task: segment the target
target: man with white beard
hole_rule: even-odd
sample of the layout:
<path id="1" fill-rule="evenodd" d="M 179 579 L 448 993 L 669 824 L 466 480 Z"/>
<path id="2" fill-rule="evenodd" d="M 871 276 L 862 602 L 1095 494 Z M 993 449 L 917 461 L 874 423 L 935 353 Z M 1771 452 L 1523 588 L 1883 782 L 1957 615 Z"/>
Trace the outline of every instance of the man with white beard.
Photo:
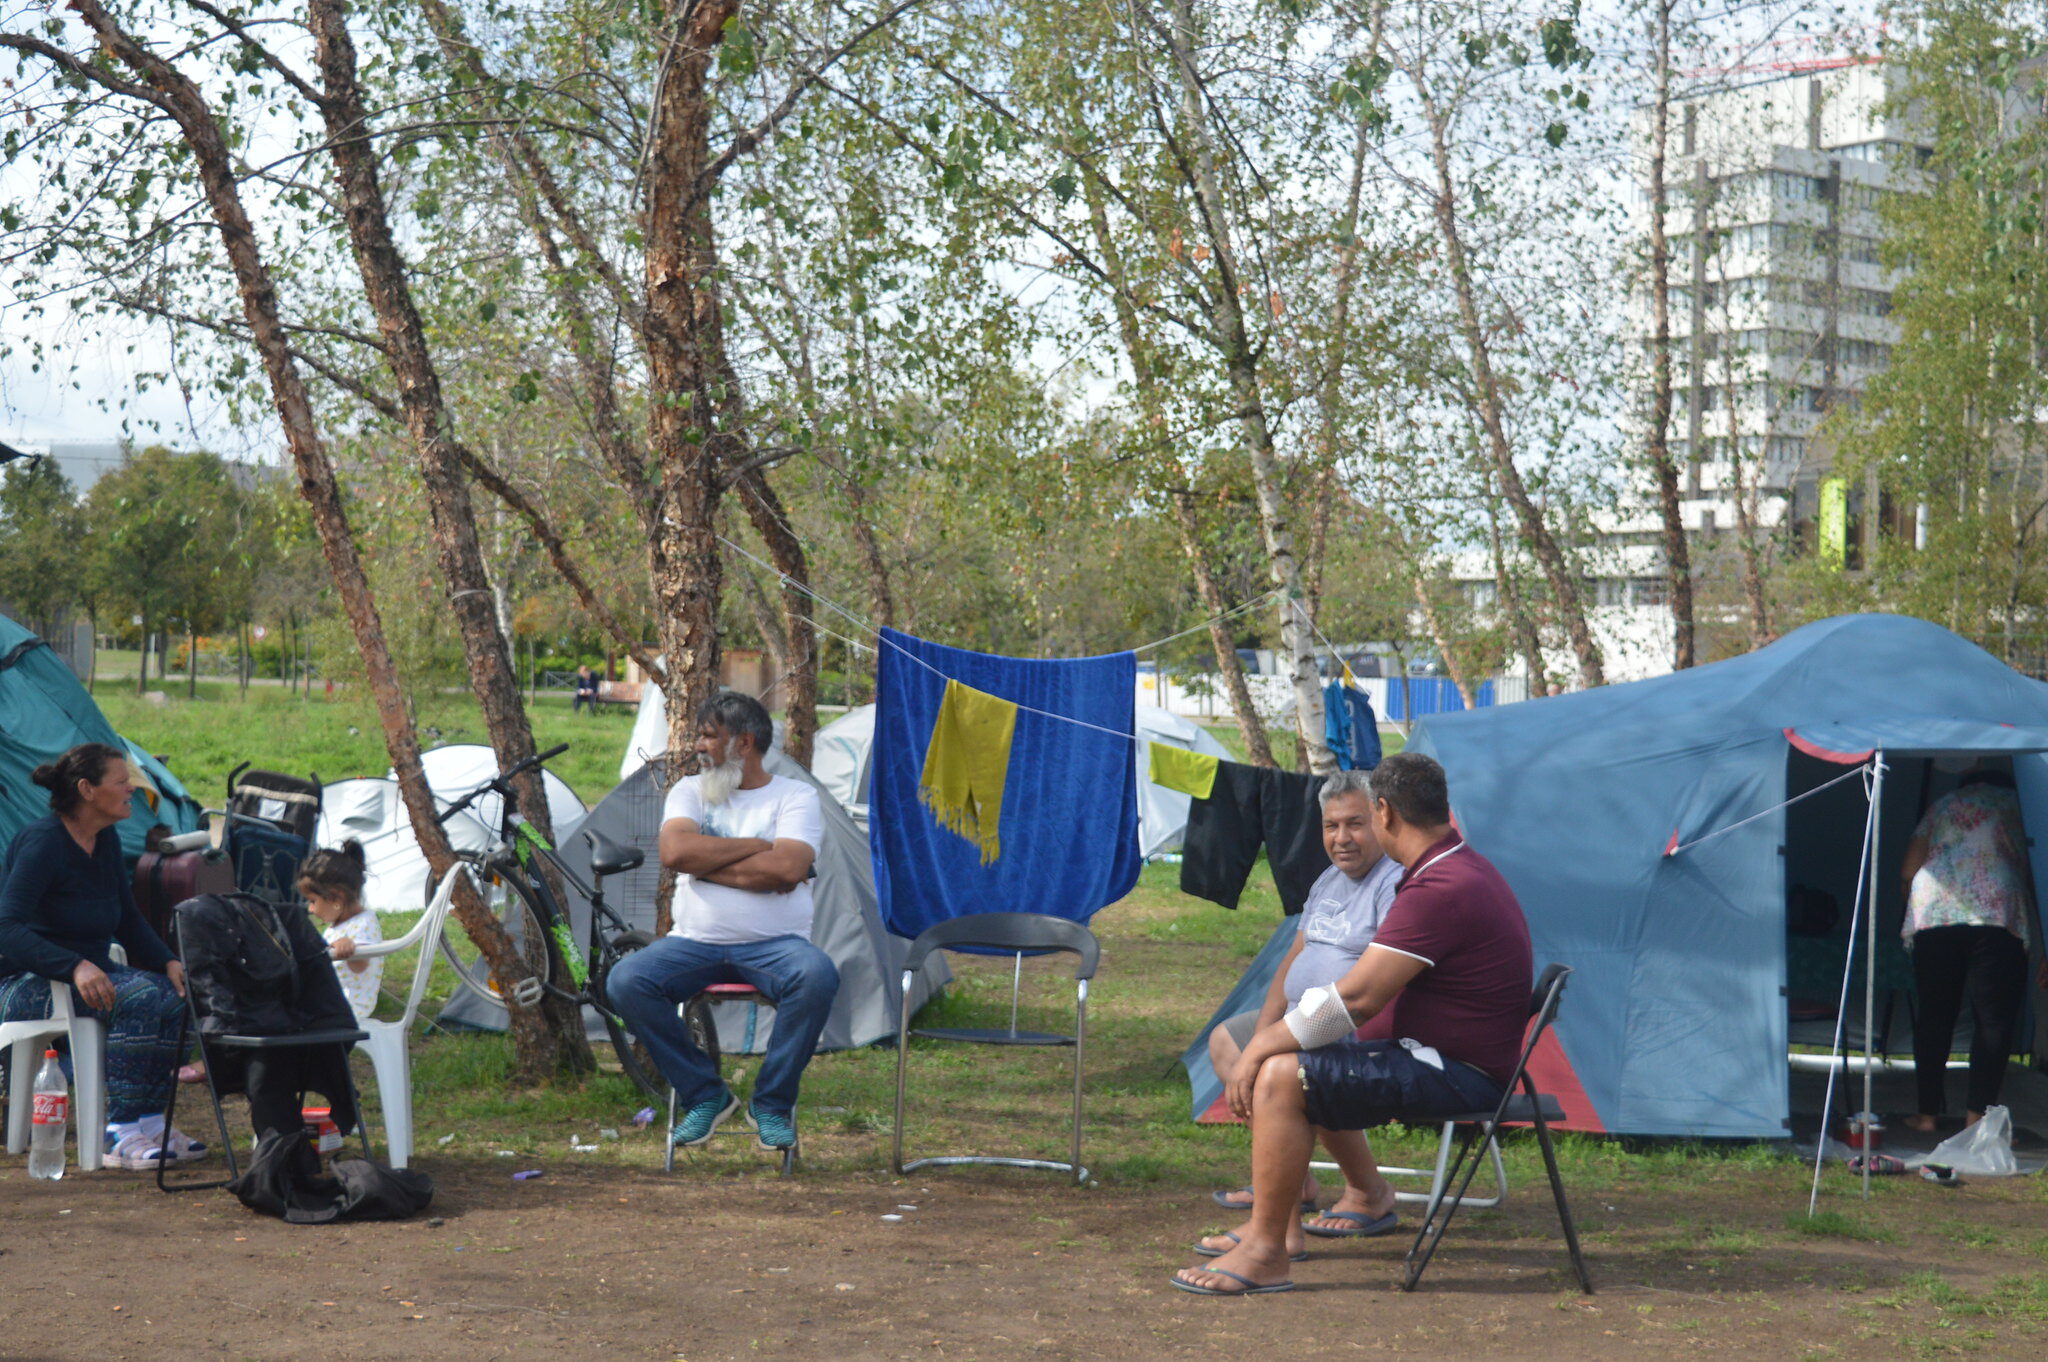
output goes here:
<path id="1" fill-rule="evenodd" d="M 771 719 L 759 701 L 728 691 L 707 702 L 697 715 L 700 774 L 677 781 L 667 795 L 659 840 L 661 863 L 676 873 L 671 934 L 622 960 L 608 978 L 607 996 L 675 1089 L 683 1115 L 673 1133 L 676 1145 L 702 1146 L 740 1104 L 714 1066 L 689 1036 L 678 1007 L 711 984 L 742 982 L 757 988 L 775 1007 L 774 1023 L 747 1113 L 763 1147 L 780 1151 L 796 1144 L 794 1113 L 798 1087 L 838 991 L 839 975 L 830 957 L 810 942 L 813 904 L 809 881 L 823 831 L 818 793 L 805 782 L 768 774 L 761 761 L 773 740 Z"/>

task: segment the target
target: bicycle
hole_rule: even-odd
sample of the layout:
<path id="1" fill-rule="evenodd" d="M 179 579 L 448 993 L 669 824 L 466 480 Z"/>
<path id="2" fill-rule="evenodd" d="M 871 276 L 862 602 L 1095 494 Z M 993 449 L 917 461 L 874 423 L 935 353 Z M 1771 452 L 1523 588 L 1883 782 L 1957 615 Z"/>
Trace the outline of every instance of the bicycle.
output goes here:
<path id="1" fill-rule="evenodd" d="M 600 1017 L 625 1075 L 648 1097 L 666 1101 L 669 1084 L 608 1002 L 605 985 L 613 969 L 634 951 L 652 944 L 654 935 L 631 927 L 604 902 L 603 878 L 640 867 L 645 855 L 639 848 L 621 845 L 593 829 L 581 833 L 591 849 L 594 885 L 586 885 L 519 810 L 513 780 L 568 750 L 566 743 L 526 759 L 438 812 L 436 821 L 443 824 L 490 793 L 501 796 L 496 842 L 484 852 L 457 852 L 458 861 L 469 865 L 489 911 L 510 937 L 532 975 L 513 996 L 522 1006 L 534 1006 L 546 995 L 593 1009 Z M 506 995 L 466 933 L 442 933 L 439 948 L 464 985 L 489 1002 L 502 1006 Z M 545 863 L 589 906 L 588 949 L 579 948 L 572 926 L 540 865 Z M 718 1062 L 715 1028 L 694 1010 L 686 1019 L 694 1039 Z M 554 961 L 558 953 L 573 987 L 564 988 L 554 980 Z"/>

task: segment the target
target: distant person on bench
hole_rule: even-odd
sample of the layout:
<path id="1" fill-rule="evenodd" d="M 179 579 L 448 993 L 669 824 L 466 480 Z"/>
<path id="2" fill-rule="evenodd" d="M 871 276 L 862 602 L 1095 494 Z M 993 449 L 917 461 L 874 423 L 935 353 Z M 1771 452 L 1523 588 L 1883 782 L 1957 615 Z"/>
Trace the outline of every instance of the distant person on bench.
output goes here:
<path id="1" fill-rule="evenodd" d="M 1311 887 L 1294 941 L 1269 986 L 1261 1010 L 1231 1017 L 1210 1031 L 1209 1054 L 1218 1077 L 1228 1084 L 1242 1051 L 1258 1031 L 1279 1021 L 1309 988 L 1334 984 L 1355 966 L 1392 903 L 1403 866 L 1384 854 L 1373 828 L 1373 802 L 1366 772 L 1353 770 L 1333 773 L 1319 789 L 1323 845 L 1332 863 Z M 1324 1237 L 1355 1237 L 1393 1229 L 1393 1217 L 1369 1214 L 1365 1189 L 1349 1184 L 1337 1202 L 1308 1225 L 1307 1232 Z M 1316 1135 L 1340 1166 L 1371 1167 L 1366 1142 L 1360 1132 L 1319 1130 Z M 1250 1211 L 1252 1204 L 1251 1188 L 1213 1194 L 1227 1210 Z M 1301 1185 L 1301 1208 L 1314 1211 L 1322 1192 L 1311 1170 Z M 1238 1240 L 1234 1231 L 1202 1240 L 1197 1252 L 1221 1254 Z M 1290 1230 L 1290 1242 L 1300 1237 Z"/>
<path id="2" fill-rule="evenodd" d="M 1196 1295 L 1235 1295 L 1289 1290 L 1290 1239 L 1299 1223 L 1298 1199 L 1318 1129 L 1358 1131 L 1393 1120 L 1432 1121 L 1496 1105 L 1517 1062 L 1528 1017 L 1532 960 L 1527 924 L 1507 882 L 1452 826 L 1443 769 L 1429 756 L 1403 752 L 1387 759 L 1371 773 L 1375 832 L 1386 853 L 1405 867 L 1393 905 L 1357 964 L 1332 988 L 1310 989 L 1281 1020 L 1258 1031 L 1244 1050 L 1226 1092 L 1232 1110 L 1252 1123 L 1254 1206 L 1236 1244 L 1212 1263 L 1181 1269 L 1171 1284 Z M 1376 1217 L 1392 1214 L 1396 1192 L 1366 1155 L 1367 1168 L 1346 1178 L 1366 1191 L 1366 1211 Z"/>
<path id="3" fill-rule="evenodd" d="M 594 714 L 597 710 L 599 693 L 597 679 L 588 664 L 579 664 L 576 675 L 574 696 L 572 700 L 572 714 L 587 706 Z"/>
<path id="4" fill-rule="evenodd" d="M 676 1092 L 683 1115 L 674 1132 L 675 1143 L 689 1148 L 704 1144 L 740 1104 L 707 1056 L 690 1038 L 677 1008 L 711 984 L 742 982 L 757 988 L 775 1007 L 775 1019 L 747 1113 L 764 1147 L 781 1151 L 796 1144 L 795 1107 L 800 1077 L 810 1061 L 838 990 L 839 974 L 830 957 L 810 942 L 814 903 L 809 880 L 822 837 L 822 810 L 816 790 L 802 781 L 768 774 L 761 762 L 774 741 L 769 713 L 753 698 L 728 691 L 707 702 L 697 715 L 700 774 L 677 781 L 668 793 L 658 842 L 662 864 L 677 873 L 670 935 L 627 957 L 611 974 L 607 987 L 612 1004 L 646 1046 Z"/>
<path id="5" fill-rule="evenodd" d="M 2027 922 L 2035 914 L 2025 830 L 2011 774 L 1981 766 L 1966 772 L 1957 788 L 1930 806 L 1907 846 L 1901 869 L 1908 903 L 1902 933 L 1912 955 L 1917 996 L 1914 1047 L 1919 1110 L 1903 1122 L 1914 1131 L 1931 1134 L 1946 1111 L 1946 1067 L 1957 1021 L 1966 998 L 1974 1015 L 1964 1126 L 1975 1124 L 1998 1099 L 2024 1000 L 2027 956 Z M 2043 965 L 2042 984 L 2048 988 L 2048 965 Z"/>

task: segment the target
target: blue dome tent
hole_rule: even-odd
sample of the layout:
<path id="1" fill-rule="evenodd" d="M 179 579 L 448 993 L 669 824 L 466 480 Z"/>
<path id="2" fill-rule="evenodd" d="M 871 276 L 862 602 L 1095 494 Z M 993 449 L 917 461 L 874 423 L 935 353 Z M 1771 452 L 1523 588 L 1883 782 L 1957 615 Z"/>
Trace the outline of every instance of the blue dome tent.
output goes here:
<path id="1" fill-rule="evenodd" d="M 1901 854 L 1923 809 L 1955 782 L 1953 758 L 2011 763 L 2028 827 L 2048 831 L 2048 688 L 1938 625 L 1903 617 L 1860 614 L 1811 624 L 1752 654 L 1651 680 L 1421 721 L 1408 746 L 1444 763 L 1458 826 L 1505 873 L 1527 912 L 1538 961 L 1563 961 L 1578 971 L 1555 1033 L 1560 1045 L 1531 1067 L 1548 1088 L 1585 1097 L 1565 1103 L 1577 1128 L 1636 1134 L 1776 1138 L 1787 1131 L 1791 1028 L 1787 989 L 1834 1009 L 1851 930 L 1857 935 L 1853 1017 L 1863 1018 L 1863 969 L 1875 958 L 1877 983 L 1897 974 Z M 1787 901 L 1791 895 L 1840 906 L 1827 929 L 1788 936 Z M 1856 899 L 1867 822 L 1877 843 L 1873 894 Z M 2045 892 L 2043 855 L 2034 861 L 2037 899 Z M 1864 950 L 1873 927 L 1879 950 Z"/>
<path id="2" fill-rule="evenodd" d="M 12 620 L 0 616 L 0 855 L 23 826 L 49 811 L 47 792 L 31 783 L 30 772 L 77 744 L 96 740 L 128 752 L 154 786 L 157 800 L 153 811 L 148 792 L 138 787 L 132 815 L 118 826 L 124 853 L 131 861 L 142 854 L 144 837 L 152 823 L 162 822 L 175 833 L 197 830 L 201 821 L 201 807 L 156 759 L 117 735 L 79 679 L 43 640 Z"/>

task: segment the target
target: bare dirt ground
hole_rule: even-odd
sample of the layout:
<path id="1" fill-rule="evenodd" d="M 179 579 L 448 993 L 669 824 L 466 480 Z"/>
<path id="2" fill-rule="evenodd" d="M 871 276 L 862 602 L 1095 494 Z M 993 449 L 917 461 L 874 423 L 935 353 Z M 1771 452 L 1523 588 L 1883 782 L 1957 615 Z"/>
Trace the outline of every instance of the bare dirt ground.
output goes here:
<path id="1" fill-rule="evenodd" d="M 1679 1205 L 1671 1189 L 1580 1188 L 1576 1201 L 1599 1295 L 1573 1290 L 1543 1184 L 1520 1178 L 1507 1209 L 1462 1215 L 1417 1294 L 1395 1289 L 1405 1237 L 1313 1243 L 1295 1293 L 1242 1300 L 1196 1299 L 1166 1286 L 1195 1234 L 1223 1222 L 1199 1190 L 1155 1187 L 1076 1189 L 1038 1175 L 942 1169 L 900 1180 L 884 1174 L 747 1176 L 568 1165 L 516 1184 L 504 1164 L 425 1158 L 441 1187 L 431 1221 L 299 1229 L 248 1213 L 224 1191 L 163 1196 L 141 1174 L 101 1173 L 34 1185 L 18 1160 L 0 1170 L 0 1356 L 24 1362 L 184 1359 L 559 1359 L 585 1356 L 701 1362 L 762 1356 L 841 1359 L 1482 1357 L 1892 1358 L 1956 1354 L 2037 1359 L 2047 1353 L 2043 1196 L 2031 1179 L 1975 1183 L 1954 1192 L 1894 1179 L 1868 1214 L 1896 1243 L 1792 1234 L 1785 1217 L 1805 1203 L 1793 1173 L 1687 1188 Z M 1855 1207 L 1841 1173 L 1828 1205 Z"/>

